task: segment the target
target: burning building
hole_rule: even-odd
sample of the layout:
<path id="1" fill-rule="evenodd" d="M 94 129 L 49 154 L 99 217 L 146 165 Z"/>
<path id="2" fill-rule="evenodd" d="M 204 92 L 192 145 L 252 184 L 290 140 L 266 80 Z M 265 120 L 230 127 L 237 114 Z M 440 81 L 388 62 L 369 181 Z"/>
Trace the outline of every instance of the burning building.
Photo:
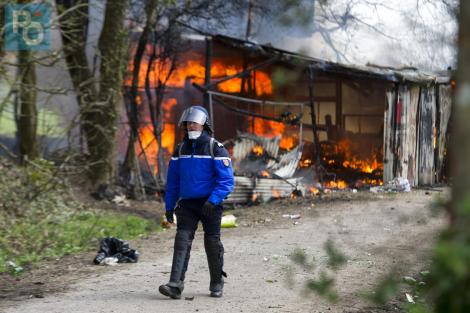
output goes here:
<path id="1" fill-rule="evenodd" d="M 176 124 L 182 111 L 189 106 L 202 103 L 209 110 L 217 139 L 227 146 L 234 160 L 237 187 L 231 201 L 244 201 L 256 198 L 258 194 L 269 193 L 272 197 L 289 195 L 299 186 L 298 177 L 311 177 L 310 184 L 320 188 L 342 188 L 378 185 L 397 177 L 407 178 L 412 186 L 437 184 L 445 180 L 446 174 L 445 164 L 448 126 L 451 108 L 451 84 L 448 76 L 427 75 L 411 68 L 397 69 L 374 66 L 357 66 L 345 65 L 307 57 L 267 46 L 219 35 L 198 34 L 187 37 L 188 49 L 181 56 L 177 64 L 151 63 L 148 57 L 142 59 L 139 76 L 137 101 L 140 119 L 138 132 L 139 142 L 136 152 L 164 185 L 167 161 L 183 134 Z M 152 122 L 152 102 L 160 100 L 158 123 Z M 165 88 L 160 88 L 165 77 Z"/>

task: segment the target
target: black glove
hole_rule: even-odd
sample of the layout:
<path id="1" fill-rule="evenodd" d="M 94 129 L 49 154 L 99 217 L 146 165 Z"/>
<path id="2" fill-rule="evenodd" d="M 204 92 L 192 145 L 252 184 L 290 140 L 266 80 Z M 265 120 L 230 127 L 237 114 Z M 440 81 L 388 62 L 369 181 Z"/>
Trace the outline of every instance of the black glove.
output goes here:
<path id="1" fill-rule="evenodd" d="M 174 223 L 174 211 L 172 210 L 170 211 L 166 211 L 165 214 L 167 221 L 172 224 Z"/>
<path id="2" fill-rule="evenodd" d="M 206 201 L 203 206 L 202 208 L 202 212 L 205 216 L 209 216 L 213 214 L 217 208 L 218 207 L 209 201 Z"/>

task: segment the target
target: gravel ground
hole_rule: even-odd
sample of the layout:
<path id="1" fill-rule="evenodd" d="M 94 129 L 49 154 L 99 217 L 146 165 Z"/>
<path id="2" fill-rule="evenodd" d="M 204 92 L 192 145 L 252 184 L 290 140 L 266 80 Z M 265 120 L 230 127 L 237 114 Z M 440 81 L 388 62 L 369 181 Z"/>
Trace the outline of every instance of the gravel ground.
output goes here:
<path id="1" fill-rule="evenodd" d="M 198 230 L 193 247 L 185 288 L 182 300 L 171 300 L 158 293 L 158 286 L 168 281 L 171 264 L 174 227 L 145 239 L 131 241 L 131 247 L 139 250 L 141 257 L 139 263 L 104 267 L 90 265 L 94 254 L 87 253 L 65 258 L 56 264 L 52 261 L 43 263 L 18 279 L 3 277 L 0 281 L 0 312 L 10 313 L 49 312 L 256 312 L 396 312 L 404 294 L 399 294 L 393 303 L 384 308 L 372 307 L 357 295 L 366 290 L 371 290 L 378 279 L 392 268 L 397 268 L 401 275 L 413 276 L 427 265 L 430 248 L 445 220 L 443 216 L 433 216 L 428 208 L 434 196 L 445 194 L 445 190 L 417 190 L 410 193 L 392 194 L 373 194 L 369 192 L 337 192 L 323 197 L 282 200 L 260 205 L 233 210 L 240 227 L 223 230 L 222 240 L 225 247 L 225 269 L 229 276 L 226 282 L 223 298 L 215 299 L 208 296 L 209 278 L 203 244 L 203 231 Z M 302 293 L 304 281 L 316 277 L 322 271 L 329 272 L 324 245 L 329 238 L 347 257 L 347 264 L 336 273 L 336 288 L 340 299 L 334 305 L 315 295 Z M 312 273 L 294 266 L 290 277 L 286 268 L 294 264 L 289 257 L 295 249 L 303 249 L 309 257 L 314 257 L 316 266 Z M 300 214 L 298 219 L 285 218 L 282 214 Z M 288 276 L 293 280 L 293 284 L 287 284 Z"/>

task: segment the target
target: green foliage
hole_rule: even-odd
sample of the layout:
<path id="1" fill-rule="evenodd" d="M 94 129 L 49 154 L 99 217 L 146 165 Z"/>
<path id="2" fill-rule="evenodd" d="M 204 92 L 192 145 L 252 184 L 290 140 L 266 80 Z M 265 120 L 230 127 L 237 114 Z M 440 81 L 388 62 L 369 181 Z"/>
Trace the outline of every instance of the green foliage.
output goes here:
<path id="1" fill-rule="evenodd" d="M 427 313 L 431 312 L 429 307 L 427 305 L 419 303 L 415 304 L 407 304 L 405 308 L 406 312 L 411 313 Z"/>
<path id="2" fill-rule="evenodd" d="M 312 291 L 325 298 L 331 302 L 336 302 L 338 298 L 337 293 L 333 290 L 334 284 L 334 277 L 328 276 L 325 272 L 321 272 L 319 278 L 315 280 L 316 279 L 311 279 L 307 281 L 306 286 L 307 290 Z"/>
<path id="3" fill-rule="evenodd" d="M 21 266 L 36 262 L 46 257 L 57 257 L 85 250 L 96 250 L 98 246 L 98 239 L 111 236 L 123 239 L 131 239 L 149 233 L 157 227 L 154 223 L 136 216 L 113 214 L 103 214 L 95 212 L 79 212 L 77 213 L 67 213 L 46 217 L 32 216 L 17 220 L 8 229 L 0 229 L 0 272 L 11 271 L 11 266 L 6 262 L 12 262 L 17 266 Z"/>
<path id="4" fill-rule="evenodd" d="M 300 249 L 296 249 L 291 255 L 290 257 L 293 262 L 298 265 L 309 271 L 313 271 L 315 267 L 315 261 L 314 257 L 312 257 L 312 261 L 308 261 L 308 258 L 304 251 Z"/>
<path id="5" fill-rule="evenodd" d="M 365 295 L 365 298 L 378 305 L 384 305 L 398 293 L 399 289 L 399 280 L 396 278 L 400 276 L 399 275 L 396 270 L 392 270 L 386 275 L 382 278 L 372 292 Z"/>
<path id="6" fill-rule="evenodd" d="M 327 254 L 328 258 L 328 264 L 333 270 L 337 270 L 345 264 L 347 260 L 345 255 L 335 247 L 333 242 L 329 239 L 325 244 L 325 250 Z"/>
<path id="7" fill-rule="evenodd" d="M 304 291 L 307 293 L 313 292 L 331 302 L 336 302 L 338 298 L 338 295 L 334 289 L 335 280 L 333 275 L 329 275 L 326 270 L 321 270 L 317 275 L 315 272 L 315 260 L 313 257 L 311 262 L 303 250 L 297 248 L 291 255 L 290 257 L 294 264 L 300 267 L 309 274 L 313 276 L 318 276 L 318 278 L 313 278 L 309 279 L 305 282 Z M 327 255 L 327 264 L 333 272 L 337 272 L 346 262 L 346 256 L 339 251 L 331 240 L 327 240 L 324 247 Z M 291 287 L 295 283 L 293 279 L 294 269 L 289 267 L 287 274 L 287 280 Z"/>
<path id="8" fill-rule="evenodd" d="M 156 224 L 136 216 L 104 213 L 87 208 L 73 200 L 53 163 L 43 160 L 37 160 L 34 164 L 23 168 L 0 160 L 0 192 L 0 259 L 0 272 L 8 272 L 16 275 L 22 272 L 24 266 L 49 257 L 57 257 L 85 250 L 96 250 L 98 246 L 98 239 L 109 236 L 117 237 L 123 239 L 131 239 L 148 233 L 157 228 Z"/>
<path id="9" fill-rule="evenodd" d="M 47 136 L 54 137 L 60 137 L 65 135 L 65 130 L 60 124 L 59 115 L 55 112 L 46 108 L 43 108 L 38 110 L 38 122 L 37 135 Z M 0 134 L 5 135 L 11 136 L 15 136 L 17 130 L 17 126 L 15 122 L 14 109 L 14 105 L 11 103 L 7 103 L 2 109 L 0 101 Z M 4 96 L 0 86 L 0 99 Z"/>
<path id="10" fill-rule="evenodd" d="M 432 264 L 428 281 L 429 289 L 429 294 L 435 305 L 435 312 L 448 312 L 457 313 L 470 312 L 470 234 L 468 213 L 460 213 L 460 219 L 445 232 L 443 234 L 435 247 Z M 470 207 L 470 203 L 467 202 L 468 209 Z"/>

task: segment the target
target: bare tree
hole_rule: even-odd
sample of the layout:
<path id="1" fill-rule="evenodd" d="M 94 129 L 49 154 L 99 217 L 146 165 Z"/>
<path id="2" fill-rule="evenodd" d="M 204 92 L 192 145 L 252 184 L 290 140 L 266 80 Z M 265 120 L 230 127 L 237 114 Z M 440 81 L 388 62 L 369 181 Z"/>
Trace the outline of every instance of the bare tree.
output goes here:
<path id="1" fill-rule="evenodd" d="M 470 239 L 470 231 L 468 226 L 470 222 L 470 186 L 469 182 L 470 172 L 470 165 L 468 161 L 470 154 L 470 125 L 468 121 L 470 117 L 470 2 L 461 0 L 460 7 L 459 19 L 457 86 L 453 111 L 454 121 L 452 133 L 452 148 L 451 152 L 453 181 L 452 192 L 452 197 L 450 205 L 451 220 L 449 225 L 442 235 L 434 250 L 435 251 L 431 271 L 432 275 L 429 288 L 435 307 L 435 312 L 452 312 L 461 313 L 470 311 L 470 249 L 469 245 Z"/>
<path id="2" fill-rule="evenodd" d="M 144 2 L 140 1 L 133 2 L 131 13 L 131 19 L 136 26 L 141 25 L 143 30 L 139 35 L 133 59 L 133 66 L 131 76 L 131 84 L 128 94 L 128 105 L 126 109 L 130 126 L 130 134 L 124 166 L 124 176 L 135 177 L 135 175 L 129 175 L 131 169 L 135 169 L 135 144 L 140 145 L 140 151 L 144 149 L 138 135 L 139 128 L 143 125 L 139 118 L 139 104 L 137 100 L 140 96 L 145 96 L 148 109 L 154 140 L 158 146 L 158 156 L 151 156 L 157 158 L 158 171 L 157 184 L 164 183 L 165 179 L 165 161 L 162 146 L 162 135 L 164 127 L 164 123 L 162 107 L 166 86 L 174 71 L 179 65 L 181 55 L 188 49 L 181 35 L 188 29 L 181 25 L 195 21 L 214 20 L 222 22 L 229 13 L 225 3 L 221 1 L 200 0 L 196 1 L 177 1 L 172 3 L 165 1 L 149 0 Z M 141 72 L 145 72 L 145 81 L 139 81 L 139 76 Z M 151 74 L 156 75 L 157 79 L 151 82 Z M 145 65 L 145 70 L 141 67 Z"/>
<path id="3" fill-rule="evenodd" d="M 15 108 L 19 150 L 22 161 L 24 158 L 33 159 L 38 156 L 38 143 L 36 139 L 38 118 L 36 103 L 37 94 L 35 66 L 31 51 L 19 51 L 18 56 L 18 61 L 20 81 L 19 92 L 19 108 Z"/>
<path id="4" fill-rule="evenodd" d="M 88 174 L 94 184 L 108 183 L 112 182 L 115 164 L 114 158 L 117 111 L 117 107 L 121 100 L 123 77 L 127 63 L 127 48 L 128 36 L 125 25 L 129 4 L 129 0 L 110 1 L 106 3 L 104 22 L 98 45 L 100 61 L 99 76 L 97 76 L 89 69 L 86 57 L 85 49 L 87 37 L 88 17 L 88 0 L 57 0 L 56 5 L 61 16 L 59 20 L 63 41 L 65 57 L 77 95 L 81 115 L 81 126 L 87 143 L 90 165 Z"/>

